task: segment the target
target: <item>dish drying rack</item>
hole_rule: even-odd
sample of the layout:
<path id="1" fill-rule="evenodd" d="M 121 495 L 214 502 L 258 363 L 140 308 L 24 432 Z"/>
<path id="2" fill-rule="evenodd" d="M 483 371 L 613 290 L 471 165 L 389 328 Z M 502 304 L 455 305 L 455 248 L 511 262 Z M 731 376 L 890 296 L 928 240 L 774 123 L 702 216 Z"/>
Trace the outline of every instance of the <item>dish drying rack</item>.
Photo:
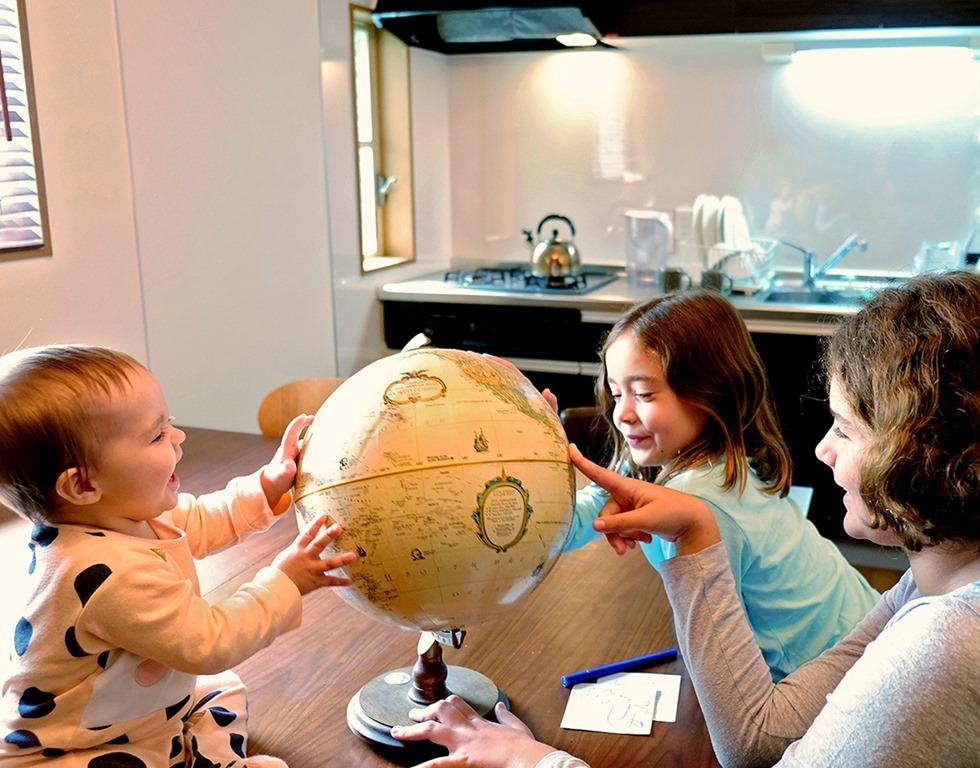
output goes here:
<path id="1" fill-rule="evenodd" d="M 766 285 L 773 272 L 773 254 L 779 243 L 776 239 L 753 237 L 750 247 L 738 249 L 724 243 L 719 243 L 709 248 L 703 248 L 702 261 L 705 269 L 722 269 L 733 281 L 732 292 L 747 295 L 754 294 Z"/>

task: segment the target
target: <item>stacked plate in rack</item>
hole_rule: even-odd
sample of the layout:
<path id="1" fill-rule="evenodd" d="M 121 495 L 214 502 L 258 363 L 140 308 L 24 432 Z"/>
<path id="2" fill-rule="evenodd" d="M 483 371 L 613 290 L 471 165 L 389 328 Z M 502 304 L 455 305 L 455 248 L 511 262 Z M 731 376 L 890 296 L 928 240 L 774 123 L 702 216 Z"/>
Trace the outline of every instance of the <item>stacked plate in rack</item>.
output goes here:
<path id="1" fill-rule="evenodd" d="M 702 248 L 707 249 L 720 245 L 733 250 L 747 249 L 752 247 L 752 241 L 748 225 L 741 202 L 735 196 L 725 195 L 720 198 L 711 194 L 699 194 L 695 200 L 692 210 L 692 233 L 697 245 Z"/>
<path id="2" fill-rule="evenodd" d="M 770 268 L 770 257 L 772 249 L 766 241 L 754 240 L 751 235 L 742 204 L 737 197 L 729 195 L 700 194 L 696 197 L 692 209 L 692 237 L 696 244 L 701 262 L 705 268 L 723 268 L 733 279 L 735 292 L 752 293 L 760 288 Z"/>

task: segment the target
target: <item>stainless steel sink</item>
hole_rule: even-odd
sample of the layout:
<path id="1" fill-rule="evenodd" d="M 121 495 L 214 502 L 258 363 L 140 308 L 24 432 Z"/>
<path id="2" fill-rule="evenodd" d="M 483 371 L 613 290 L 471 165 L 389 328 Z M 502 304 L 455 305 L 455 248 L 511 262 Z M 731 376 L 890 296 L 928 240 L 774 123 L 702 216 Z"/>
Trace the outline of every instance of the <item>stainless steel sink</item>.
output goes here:
<path id="1" fill-rule="evenodd" d="M 848 306 L 855 307 L 863 305 L 882 289 L 901 282 L 909 276 L 901 273 L 872 273 L 848 271 L 840 274 L 825 275 L 809 288 L 803 286 L 799 277 L 792 273 L 774 273 L 768 287 L 755 296 L 757 302 L 767 304 Z"/>
<path id="2" fill-rule="evenodd" d="M 851 290 L 828 290 L 816 289 L 812 290 L 798 289 L 773 289 L 758 295 L 758 300 L 766 303 L 854 305 L 863 304 L 871 297 L 867 292 L 858 292 Z"/>

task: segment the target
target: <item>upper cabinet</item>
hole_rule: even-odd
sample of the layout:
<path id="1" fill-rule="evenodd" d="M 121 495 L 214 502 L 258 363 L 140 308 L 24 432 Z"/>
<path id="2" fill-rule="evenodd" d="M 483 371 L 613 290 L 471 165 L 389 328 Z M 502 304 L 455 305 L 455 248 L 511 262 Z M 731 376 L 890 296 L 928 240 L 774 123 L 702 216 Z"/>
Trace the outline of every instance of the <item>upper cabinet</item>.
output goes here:
<path id="1" fill-rule="evenodd" d="M 787 0 L 646 0 L 641 2 L 603 3 L 582 3 L 583 9 L 604 35 L 645 36 L 691 34 L 778 32 L 788 31 L 953 26 L 968 26 L 980 24 L 980 2 L 976 0 L 879 0 L 872 2 L 856 2 L 852 0 Z"/>
<path id="2" fill-rule="evenodd" d="M 450 54 L 560 49 L 555 36 L 572 32 L 597 33 L 613 45 L 615 37 L 778 32 L 817 30 L 971 26 L 980 24 L 980 0 L 701 0 L 647 0 L 616 2 L 595 0 L 378 0 L 373 19 L 409 44 Z"/>

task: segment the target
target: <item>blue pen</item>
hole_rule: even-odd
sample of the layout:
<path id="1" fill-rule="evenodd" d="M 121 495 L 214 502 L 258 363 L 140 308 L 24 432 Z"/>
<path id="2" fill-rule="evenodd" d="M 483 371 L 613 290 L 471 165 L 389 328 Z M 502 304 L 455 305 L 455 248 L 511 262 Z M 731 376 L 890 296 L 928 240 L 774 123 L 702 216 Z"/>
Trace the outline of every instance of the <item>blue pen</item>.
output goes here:
<path id="1" fill-rule="evenodd" d="M 568 674 L 561 677 L 562 687 L 569 688 L 579 683 L 594 681 L 605 676 L 656 663 L 668 661 L 675 659 L 678 653 L 675 647 L 661 651 L 623 660 Z"/>

